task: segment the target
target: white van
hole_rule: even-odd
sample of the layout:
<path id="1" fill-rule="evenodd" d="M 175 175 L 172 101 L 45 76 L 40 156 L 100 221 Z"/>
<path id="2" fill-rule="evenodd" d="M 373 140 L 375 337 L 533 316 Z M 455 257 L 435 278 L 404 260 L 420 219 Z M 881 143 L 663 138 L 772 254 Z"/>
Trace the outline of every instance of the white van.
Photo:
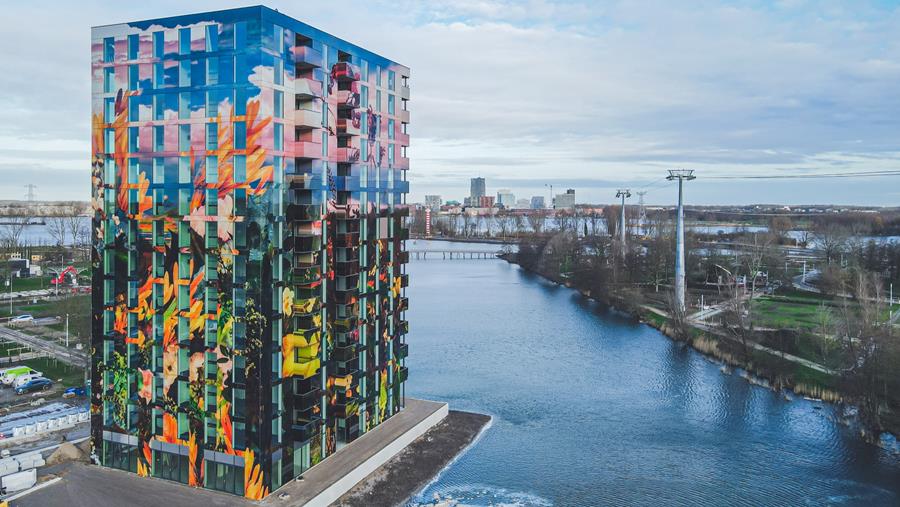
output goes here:
<path id="1" fill-rule="evenodd" d="M 42 375 L 42 373 L 30 368 L 26 366 L 19 366 L 17 367 L 11 368 L 5 371 L 3 375 L 0 379 L 4 385 L 11 386 L 16 378 L 23 375 Z"/>
<path id="2" fill-rule="evenodd" d="M 17 376 L 12 384 L 15 389 L 16 388 L 34 379 L 42 377 L 42 375 L 39 371 L 34 373 L 25 374 Z"/>

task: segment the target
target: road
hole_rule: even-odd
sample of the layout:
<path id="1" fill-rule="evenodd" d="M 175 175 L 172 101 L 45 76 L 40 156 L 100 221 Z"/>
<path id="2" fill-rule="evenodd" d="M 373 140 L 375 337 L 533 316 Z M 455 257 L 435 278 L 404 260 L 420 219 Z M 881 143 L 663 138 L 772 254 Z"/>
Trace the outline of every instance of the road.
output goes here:
<path id="1" fill-rule="evenodd" d="M 821 293 L 820 289 L 810 284 L 806 281 L 804 281 L 804 275 L 798 275 L 793 278 L 793 285 L 798 289 L 804 291 L 817 293 Z M 814 269 L 807 272 L 805 276 L 806 280 L 814 279 L 818 277 L 820 273 L 818 270 Z"/>
<path id="2" fill-rule="evenodd" d="M 0 339 L 15 342 L 28 347 L 33 350 L 45 352 L 55 358 L 74 366 L 82 367 L 86 364 L 87 356 L 84 352 L 71 349 L 51 341 L 34 336 L 6 327 L 0 327 Z"/>

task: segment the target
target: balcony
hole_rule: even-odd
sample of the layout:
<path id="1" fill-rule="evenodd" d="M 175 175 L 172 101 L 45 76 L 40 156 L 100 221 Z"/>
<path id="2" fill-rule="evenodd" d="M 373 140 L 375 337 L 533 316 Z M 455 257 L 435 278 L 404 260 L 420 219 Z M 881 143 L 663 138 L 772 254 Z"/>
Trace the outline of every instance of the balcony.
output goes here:
<path id="1" fill-rule="evenodd" d="M 410 115 L 409 110 L 400 110 L 397 116 L 401 123 L 409 123 L 410 121 Z"/>
<path id="2" fill-rule="evenodd" d="M 295 46 L 291 49 L 294 55 L 297 69 L 303 71 L 313 68 L 318 68 L 322 66 L 323 61 L 321 52 L 309 46 Z"/>
<path id="3" fill-rule="evenodd" d="M 409 146 L 410 138 L 409 134 L 399 132 L 395 134 L 395 143 L 404 146 Z"/>
<path id="4" fill-rule="evenodd" d="M 317 159 L 322 157 L 322 144 L 320 143 L 309 141 L 295 141 L 292 155 L 298 159 Z"/>
<path id="5" fill-rule="evenodd" d="M 299 286 L 315 284 L 321 280 L 321 267 L 318 265 L 312 265 L 307 267 L 296 267 L 292 269 L 290 282 L 294 285 L 301 285 Z"/>
<path id="6" fill-rule="evenodd" d="M 293 246 L 293 252 L 311 252 L 321 250 L 322 245 L 321 236 L 304 236 L 302 237 L 294 237 Z"/>
<path id="7" fill-rule="evenodd" d="M 351 276 L 358 275 L 360 271 L 360 267 L 358 262 L 354 261 L 348 262 L 335 262 L 335 274 L 339 276 Z"/>
<path id="8" fill-rule="evenodd" d="M 351 147 L 340 147 L 342 148 L 337 148 L 336 153 L 337 163 L 355 163 L 359 162 L 360 152 L 359 148 Z"/>
<path id="9" fill-rule="evenodd" d="M 295 91 L 296 97 L 305 100 L 309 100 L 321 98 L 323 89 L 321 81 L 309 78 L 297 78 L 295 81 Z"/>
<path id="10" fill-rule="evenodd" d="M 408 357 L 408 344 L 404 343 L 400 343 L 399 341 L 393 341 L 393 353 L 395 359 L 402 359 Z"/>
<path id="11" fill-rule="evenodd" d="M 313 416 L 308 419 L 301 419 L 295 420 L 291 427 L 293 439 L 297 442 L 304 442 L 309 440 L 318 433 L 318 429 L 322 422 L 321 416 Z"/>
<path id="12" fill-rule="evenodd" d="M 332 68 L 331 74 L 334 79 L 338 81 L 358 81 L 360 78 L 360 71 L 358 67 L 348 62 L 337 62 Z"/>
<path id="13" fill-rule="evenodd" d="M 338 136 L 359 136 L 361 131 L 360 119 L 358 115 L 354 118 L 337 118 L 337 130 Z"/>
<path id="14" fill-rule="evenodd" d="M 405 100 L 409 100 L 410 98 L 410 90 L 409 86 L 400 86 L 399 89 L 399 94 L 401 99 Z"/>
<path id="15" fill-rule="evenodd" d="M 393 168 L 402 169 L 409 169 L 409 158 L 400 156 L 394 159 Z"/>
<path id="16" fill-rule="evenodd" d="M 322 113 L 319 111 L 315 111 L 305 108 L 301 108 L 294 111 L 294 122 L 296 127 L 315 128 L 322 128 Z"/>
<path id="17" fill-rule="evenodd" d="M 408 368 L 406 367 L 401 367 L 395 379 L 395 382 L 399 382 L 400 383 L 405 382 L 408 378 Z"/>
<path id="18" fill-rule="evenodd" d="M 401 251 L 396 254 L 396 263 L 400 264 L 404 264 L 409 263 L 409 251 Z"/>
<path id="19" fill-rule="evenodd" d="M 356 90 L 350 89 L 352 90 L 338 90 L 335 94 L 336 102 L 338 109 L 354 109 L 360 107 L 360 95 Z"/>
<path id="20" fill-rule="evenodd" d="M 295 300 L 292 308 L 294 313 L 301 316 L 306 315 L 310 315 L 318 312 L 322 306 L 321 299 L 317 297 L 311 297 L 313 298 L 299 299 Z"/>

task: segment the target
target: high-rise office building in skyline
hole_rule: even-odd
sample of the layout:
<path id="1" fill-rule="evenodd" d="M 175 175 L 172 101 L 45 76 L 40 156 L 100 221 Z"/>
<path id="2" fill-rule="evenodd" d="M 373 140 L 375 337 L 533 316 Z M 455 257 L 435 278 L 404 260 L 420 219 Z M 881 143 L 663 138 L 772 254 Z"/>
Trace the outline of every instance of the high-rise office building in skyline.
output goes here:
<path id="1" fill-rule="evenodd" d="M 470 179 L 470 198 L 473 205 L 478 205 L 481 199 L 480 198 L 486 196 L 486 190 L 485 179 L 482 177 L 476 177 Z"/>
<path id="2" fill-rule="evenodd" d="M 407 260 L 404 250 L 408 159 L 408 68 L 265 7 L 250 7 L 96 27 L 92 29 L 92 197 L 93 208 L 92 443 L 101 465 L 260 499 L 398 412 L 404 404 Z"/>

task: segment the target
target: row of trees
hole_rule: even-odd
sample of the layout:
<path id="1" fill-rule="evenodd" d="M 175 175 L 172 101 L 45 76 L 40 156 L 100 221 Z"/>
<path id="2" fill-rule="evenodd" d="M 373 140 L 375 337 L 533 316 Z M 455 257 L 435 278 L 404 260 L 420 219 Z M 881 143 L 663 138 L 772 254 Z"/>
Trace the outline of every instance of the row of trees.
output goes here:
<path id="1" fill-rule="evenodd" d="M 26 229 L 30 226 L 39 226 L 43 223 L 52 246 L 79 246 L 87 244 L 89 240 L 89 231 L 90 225 L 85 216 L 88 210 L 88 204 L 83 202 L 71 201 L 54 204 L 50 206 L 45 205 L 40 207 L 27 204 L 22 204 L 7 208 L 0 213 L 0 246 L 8 250 L 13 250 L 26 246 L 24 237 Z"/>

